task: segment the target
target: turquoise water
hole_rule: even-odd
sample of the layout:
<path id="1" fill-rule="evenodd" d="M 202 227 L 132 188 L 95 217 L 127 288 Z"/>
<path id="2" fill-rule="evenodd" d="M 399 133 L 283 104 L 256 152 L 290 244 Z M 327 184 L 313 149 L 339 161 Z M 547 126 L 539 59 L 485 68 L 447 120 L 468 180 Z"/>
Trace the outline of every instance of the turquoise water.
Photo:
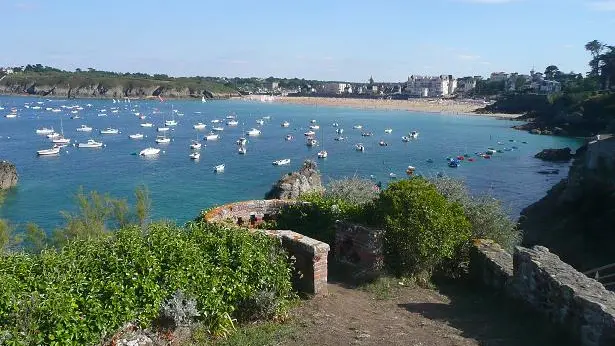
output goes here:
<path id="1" fill-rule="evenodd" d="M 510 129 L 516 122 L 473 116 L 429 114 L 399 111 L 365 110 L 265 103 L 238 100 L 202 102 L 192 101 L 136 101 L 114 104 L 109 100 L 48 100 L 40 98 L 0 97 L 0 141 L 0 158 L 16 163 L 20 177 L 18 188 L 8 195 L 0 215 L 16 223 L 32 221 L 50 229 L 62 223 L 61 210 L 74 211 L 74 195 L 80 187 L 123 197 L 132 196 L 136 187 L 144 183 L 151 192 L 154 218 L 166 218 L 181 222 L 194 218 L 201 210 L 211 206 L 237 200 L 260 198 L 283 173 L 298 169 L 305 159 L 314 159 L 324 145 L 330 156 L 318 163 L 325 179 L 356 175 L 387 183 L 391 172 L 402 178 L 408 165 L 416 166 L 418 174 L 432 176 L 440 172 L 465 179 L 473 192 L 488 192 L 501 199 L 515 218 L 521 209 L 542 197 L 549 188 L 567 173 L 567 164 L 545 163 L 532 157 L 543 148 L 570 146 L 576 149 L 581 143 L 573 139 L 533 135 Z M 65 135 L 74 142 L 83 142 L 90 138 L 101 140 L 107 145 L 103 149 L 64 148 L 58 157 L 37 157 L 36 151 L 50 147 L 47 138 L 35 134 L 35 129 L 45 126 L 60 129 L 61 117 Z M 235 128 L 225 126 L 218 142 L 203 142 L 202 138 L 212 126 L 210 119 L 223 119 L 234 112 L 241 124 Z M 178 126 L 168 133 L 173 142 L 165 146 L 155 145 L 156 127 L 162 124 L 164 115 L 168 121 L 172 112 L 172 106 L 176 109 Z M 262 136 L 249 139 L 247 155 L 238 155 L 235 140 L 252 127 L 262 128 Z M 316 132 L 321 147 L 308 148 L 303 135 L 312 118 L 322 127 Z M 448 168 L 445 157 L 465 154 L 476 157 L 476 162 L 464 162 L 459 168 Z M 200 161 L 189 160 L 189 143 L 198 136 L 203 144 Z M 490 147 L 502 148 L 518 146 L 517 150 L 496 154 L 489 160 L 474 156 Z M 162 147 L 164 151 L 156 158 L 145 158 L 132 154 L 150 146 Z M 62 107 L 58 114 L 44 109 L 47 107 L 59 108 L 63 106 L 79 105 L 85 108 L 77 113 L 82 119 L 71 119 L 71 111 Z M 335 131 L 332 122 L 337 122 L 345 131 L 346 141 L 334 141 Z M 412 130 L 420 131 L 419 139 L 404 144 L 400 138 Z M 120 128 L 120 135 L 100 135 L 99 130 L 109 126 Z M 551 176 L 539 175 L 537 171 L 547 168 L 560 168 L 560 174 Z M 351 128 L 357 124 L 374 133 L 374 137 L 361 137 L 361 131 Z M 271 161 L 285 158 L 291 158 L 290 166 L 272 166 Z M 83 123 L 95 128 L 91 134 L 75 131 Z M 4 118 L 11 107 L 17 107 L 19 116 L 14 119 Z M 191 126 L 198 122 L 207 123 L 207 130 L 198 133 Z M 213 173 L 213 165 L 226 164 L 226 172 L 219 174 Z M 142 132 L 147 136 L 142 140 L 130 140 L 127 135 Z M 35 106 L 35 102 L 44 102 L 39 110 L 24 107 L 25 102 Z M 355 151 L 354 145 L 361 142 L 367 147 L 364 153 Z M 272 117 L 262 127 L 255 121 L 264 116 Z M 140 122 L 153 122 L 155 128 L 141 128 Z M 292 125 L 288 128 L 281 128 L 280 123 L 286 119 Z M 284 141 L 285 134 L 293 134 L 294 141 Z M 100 109 L 107 109 L 107 117 L 99 117 Z M 148 119 L 140 120 L 134 112 L 145 114 Z M 381 139 L 390 144 L 384 148 L 377 144 Z M 384 134 L 385 128 L 393 128 L 393 134 Z M 111 113 L 111 107 L 118 107 L 118 113 Z"/>

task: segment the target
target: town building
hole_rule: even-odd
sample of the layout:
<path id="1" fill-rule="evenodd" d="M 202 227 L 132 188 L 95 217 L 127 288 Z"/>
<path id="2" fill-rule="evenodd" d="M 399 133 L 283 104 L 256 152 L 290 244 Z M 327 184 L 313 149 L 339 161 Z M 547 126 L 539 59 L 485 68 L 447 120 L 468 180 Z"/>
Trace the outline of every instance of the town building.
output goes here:
<path id="1" fill-rule="evenodd" d="M 456 79 L 454 79 L 452 75 L 430 76 L 417 76 L 413 75 L 408 78 L 406 86 L 406 91 L 410 96 L 419 97 L 437 97 L 448 96 L 454 94 L 458 84 Z"/>
<path id="2" fill-rule="evenodd" d="M 266 83 L 265 86 L 268 90 L 273 91 L 275 91 L 279 89 L 279 82 L 275 81 L 277 82 L 274 82 Z"/>
<path id="3" fill-rule="evenodd" d="M 0 72 L 1 72 L 8 75 L 9 74 L 13 74 L 14 72 L 15 71 L 11 68 L 7 67 L 8 68 L 0 68 Z"/>
<path id="4" fill-rule="evenodd" d="M 477 80 L 475 77 L 465 77 L 457 79 L 457 92 L 462 93 L 467 93 L 471 92 L 476 88 Z"/>
<path id="5" fill-rule="evenodd" d="M 492 82 L 500 82 L 505 81 L 509 78 L 509 74 L 504 72 L 492 72 L 489 79 Z"/>
<path id="6" fill-rule="evenodd" d="M 326 83 L 321 86 L 322 93 L 327 94 L 337 94 L 337 95 L 345 93 L 346 89 L 348 85 L 347 83 Z"/>

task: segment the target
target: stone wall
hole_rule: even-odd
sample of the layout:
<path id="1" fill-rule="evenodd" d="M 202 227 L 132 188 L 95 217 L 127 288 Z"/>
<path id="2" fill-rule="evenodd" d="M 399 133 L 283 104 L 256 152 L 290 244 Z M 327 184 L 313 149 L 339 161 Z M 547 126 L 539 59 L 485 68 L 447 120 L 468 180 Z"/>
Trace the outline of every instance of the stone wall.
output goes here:
<path id="1" fill-rule="evenodd" d="M 299 292 L 316 295 L 327 295 L 328 267 L 328 261 L 329 245 L 314 239 L 289 230 L 254 230 L 255 232 L 262 232 L 270 236 L 280 239 L 281 244 L 287 251 L 294 262 L 293 285 Z M 264 219 L 274 218 L 283 206 L 296 202 L 277 200 L 254 200 L 229 204 L 218 207 L 204 213 L 203 217 L 206 222 L 221 222 L 230 221 L 236 224 L 250 227 L 256 225 Z"/>
<path id="2" fill-rule="evenodd" d="M 382 271 L 384 264 L 382 249 L 382 242 L 383 230 L 372 229 L 361 225 L 338 221 L 336 225 L 334 255 L 337 260 L 343 263 L 350 264 L 359 270 L 359 273 L 365 276 L 369 276 L 376 275 Z"/>
<path id="3" fill-rule="evenodd" d="M 530 249 L 517 246 L 513 257 L 493 242 L 480 240 L 475 243 L 470 263 L 470 271 L 473 277 L 483 284 L 503 291 L 511 297 L 528 305 L 538 313 L 544 314 L 548 319 L 584 346 L 598 346 L 615 345 L 615 293 L 607 290 L 598 282 L 584 275 L 562 261 L 545 247 L 537 246 Z"/>

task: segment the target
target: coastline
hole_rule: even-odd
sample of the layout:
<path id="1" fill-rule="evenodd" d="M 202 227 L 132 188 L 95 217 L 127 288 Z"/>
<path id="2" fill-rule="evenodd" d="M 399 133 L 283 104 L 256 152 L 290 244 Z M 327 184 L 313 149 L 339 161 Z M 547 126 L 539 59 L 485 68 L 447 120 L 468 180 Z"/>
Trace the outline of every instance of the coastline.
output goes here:
<path id="1" fill-rule="evenodd" d="M 512 120 L 522 115 L 520 114 L 478 113 L 475 112 L 485 105 L 466 100 L 449 100 L 427 99 L 396 100 L 374 99 L 345 98 L 313 97 L 299 96 L 295 97 L 281 96 L 251 95 L 243 97 L 249 100 L 258 101 L 266 100 L 268 102 L 288 104 L 313 105 L 354 108 L 361 109 L 395 110 L 413 112 L 433 113 L 451 115 L 460 115 L 483 116 L 506 120 Z"/>

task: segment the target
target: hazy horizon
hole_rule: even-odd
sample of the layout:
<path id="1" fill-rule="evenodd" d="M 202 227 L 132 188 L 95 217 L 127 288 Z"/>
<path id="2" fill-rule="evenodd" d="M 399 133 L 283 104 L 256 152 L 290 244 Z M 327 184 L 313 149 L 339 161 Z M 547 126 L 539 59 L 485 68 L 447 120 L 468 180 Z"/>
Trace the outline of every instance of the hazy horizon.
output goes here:
<path id="1" fill-rule="evenodd" d="M 254 2 L 239 0 L 232 3 L 203 3 L 193 0 L 170 3 L 155 0 L 141 4 L 114 0 L 85 3 L 60 0 L 53 2 L 0 0 L 0 11 L 7 14 L 4 19 L 5 28 L 13 28 L 12 33 L 3 37 L 4 52 L 0 57 L 0 66 L 17 66 L 37 63 L 69 70 L 93 68 L 106 71 L 190 76 L 279 78 L 363 82 L 371 76 L 378 82 L 404 82 L 410 74 L 429 75 L 451 74 L 457 77 L 479 75 L 485 76 L 498 71 L 526 73 L 534 67 L 539 72 L 552 63 L 565 72 L 586 73 L 590 56 L 583 48 L 586 42 L 596 39 L 614 45 L 615 0 L 541 0 L 438 0 L 421 4 L 393 1 L 385 6 L 374 3 L 360 3 L 343 0 L 333 3 L 317 0 L 306 3 L 277 3 L 273 1 Z"/>

